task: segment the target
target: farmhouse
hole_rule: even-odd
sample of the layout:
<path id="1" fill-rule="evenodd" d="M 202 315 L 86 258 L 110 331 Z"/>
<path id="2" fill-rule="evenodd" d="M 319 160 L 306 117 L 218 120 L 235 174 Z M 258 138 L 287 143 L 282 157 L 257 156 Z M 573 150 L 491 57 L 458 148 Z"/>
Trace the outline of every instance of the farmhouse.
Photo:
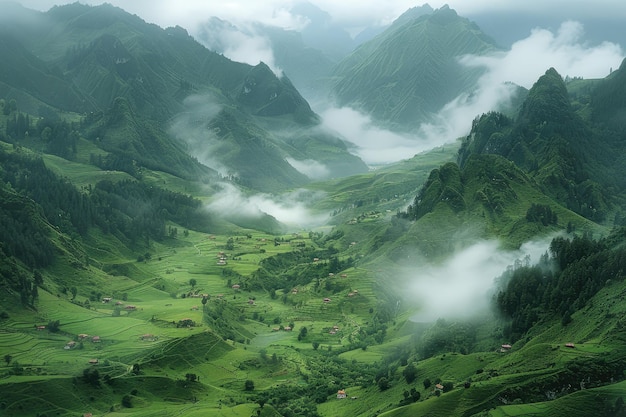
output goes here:
<path id="1" fill-rule="evenodd" d="M 103 297 L 102 299 L 102 303 L 110 303 L 108 302 L 112 301 L 112 297 Z"/>
<path id="2" fill-rule="evenodd" d="M 240 289 L 240 285 L 238 284 L 233 284 L 231 288 L 235 290 L 239 290 Z"/>
<path id="3" fill-rule="evenodd" d="M 292 331 L 292 327 L 288 326 L 285 326 L 284 329 L 284 331 Z"/>
<path id="4" fill-rule="evenodd" d="M 571 348 L 575 348 L 575 347 L 574 343 L 567 343 L 566 342 L 565 347 Z"/>
<path id="5" fill-rule="evenodd" d="M 79 340 L 82 340 L 87 338 L 88 336 L 88 334 L 79 334 L 78 336 Z"/>
<path id="6" fill-rule="evenodd" d="M 100 343 L 101 342 L 101 338 L 98 336 L 93 336 L 92 338 L 92 342 L 96 343 Z"/>
<path id="7" fill-rule="evenodd" d="M 36 330 L 41 331 L 46 329 L 46 326 L 44 325 L 40 325 L 35 327 L 38 329 Z"/>
<path id="8" fill-rule="evenodd" d="M 438 383 L 435 386 L 435 390 L 437 390 L 441 391 L 445 388 L 444 387 L 442 384 Z"/>
<path id="9" fill-rule="evenodd" d="M 328 303 L 332 300 L 329 298 L 324 298 L 323 301 L 324 303 Z"/>
<path id="10" fill-rule="evenodd" d="M 99 362 L 99 360 L 97 359 L 91 359 L 87 362 L 92 365 L 97 365 Z"/>
<path id="11" fill-rule="evenodd" d="M 64 347 L 65 350 L 67 350 L 71 349 L 75 347 L 76 343 L 75 341 L 69 341 Z"/>
<path id="12" fill-rule="evenodd" d="M 345 399 L 347 396 L 345 390 L 338 390 L 337 395 L 337 399 Z"/>

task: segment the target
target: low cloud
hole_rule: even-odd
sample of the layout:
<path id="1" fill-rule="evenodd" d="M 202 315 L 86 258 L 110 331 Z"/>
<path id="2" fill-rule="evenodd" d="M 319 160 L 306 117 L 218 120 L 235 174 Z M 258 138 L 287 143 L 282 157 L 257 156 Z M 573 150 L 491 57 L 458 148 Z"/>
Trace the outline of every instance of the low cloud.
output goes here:
<path id="1" fill-rule="evenodd" d="M 255 66 L 262 62 L 266 64 L 274 73 L 277 77 L 282 77 L 283 72 L 276 63 L 271 42 L 268 38 L 257 33 L 253 25 L 249 24 L 243 24 L 239 27 L 217 19 L 211 19 L 205 24 L 200 26 L 198 38 L 208 49 L 221 53 L 228 58 L 234 61 L 244 63 Z"/>
<path id="2" fill-rule="evenodd" d="M 322 197 L 322 194 L 303 190 L 297 190 L 293 192 L 277 196 L 262 193 L 251 195 L 246 195 L 232 184 L 226 183 L 220 183 L 220 190 L 206 207 L 209 211 L 222 217 L 234 219 L 240 218 L 251 219 L 259 219 L 265 215 L 269 215 L 288 227 L 297 228 L 308 228 L 323 225 L 328 218 L 328 214 L 315 213 L 307 207 L 312 202 Z"/>
<path id="3" fill-rule="evenodd" d="M 485 56 L 473 56 L 469 55 L 461 58 L 461 63 L 469 67 L 479 67 L 487 69 L 487 73 L 480 79 L 480 88 L 484 90 L 495 84 L 500 84 L 508 81 L 529 88 L 549 67 L 553 67 L 563 76 L 590 78 L 601 78 L 607 76 L 612 68 L 618 68 L 624 57 L 624 53 L 619 45 L 611 42 L 604 42 L 598 45 L 588 45 L 583 41 L 584 27 L 580 22 L 568 21 L 562 24 L 556 33 L 545 29 L 537 28 L 532 31 L 529 37 L 514 43 L 509 51 Z"/>
<path id="4" fill-rule="evenodd" d="M 172 135 L 178 140 L 186 145 L 188 153 L 195 158 L 201 163 L 215 170 L 223 176 L 237 175 L 232 171 L 213 155 L 219 155 L 219 151 L 221 147 L 220 143 L 215 133 L 207 128 L 208 124 L 220 111 L 222 107 L 220 103 L 211 95 L 194 95 L 186 98 L 183 103 L 185 110 L 177 115 L 171 120 L 168 131 Z"/>
<path id="5" fill-rule="evenodd" d="M 432 322 L 439 318 L 466 319 L 488 311 L 494 288 L 494 279 L 500 276 L 511 265 L 517 261 L 527 261 L 534 265 L 548 249 L 551 239 L 527 242 L 517 251 L 502 250 L 497 241 L 482 241 L 460 251 L 440 265 L 425 265 L 406 271 L 408 302 L 418 307 L 420 312 L 412 318 L 417 322 Z"/>
<path id="6" fill-rule="evenodd" d="M 286 160 L 291 166 L 301 173 L 305 175 L 309 178 L 315 180 L 328 178 L 331 173 L 327 166 L 317 161 L 309 159 L 305 160 L 298 160 L 288 157 L 287 156 Z"/>
<path id="7" fill-rule="evenodd" d="M 583 42 L 584 28 L 579 22 L 564 22 L 556 33 L 543 29 L 535 29 L 528 37 L 513 44 L 509 51 L 482 56 L 469 55 L 458 58 L 460 63 L 470 68 L 482 68 L 484 72 L 473 91 L 460 95 L 442 108 L 429 122 L 423 124 L 412 134 L 401 134 L 377 127 L 369 116 L 349 107 L 331 108 L 321 111 L 325 128 L 338 132 L 355 146 L 355 153 L 370 165 L 385 164 L 409 158 L 416 154 L 456 140 L 468 134 L 473 119 L 481 114 L 508 106 L 516 90 L 515 85 L 530 88 L 548 68 L 553 67 L 564 77 L 601 78 L 607 76 L 612 68 L 617 69 L 625 56 L 619 45 L 607 42 L 597 45 L 589 45 Z"/>

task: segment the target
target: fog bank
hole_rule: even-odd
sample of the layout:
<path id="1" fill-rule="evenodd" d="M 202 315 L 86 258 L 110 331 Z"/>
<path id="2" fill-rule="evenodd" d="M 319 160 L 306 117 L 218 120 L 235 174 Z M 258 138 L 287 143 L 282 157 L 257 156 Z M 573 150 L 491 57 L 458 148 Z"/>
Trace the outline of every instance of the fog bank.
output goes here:
<path id="1" fill-rule="evenodd" d="M 548 250 L 551 238 L 528 242 L 515 251 L 502 250 L 497 241 L 481 241 L 458 252 L 440 265 L 423 265 L 405 271 L 407 301 L 404 302 L 419 308 L 419 312 L 411 319 L 417 322 L 431 322 L 440 318 L 465 319 L 488 312 L 494 288 L 494 279 L 502 275 L 505 270 L 517 260 L 526 260 L 532 264 L 538 262 L 540 256 Z"/>

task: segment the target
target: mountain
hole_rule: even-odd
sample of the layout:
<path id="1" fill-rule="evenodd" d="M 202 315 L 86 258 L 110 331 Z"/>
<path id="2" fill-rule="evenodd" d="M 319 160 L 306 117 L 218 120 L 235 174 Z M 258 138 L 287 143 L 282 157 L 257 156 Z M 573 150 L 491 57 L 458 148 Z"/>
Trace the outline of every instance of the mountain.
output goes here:
<path id="1" fill-rule="evenodd" d="M 584 120 L 582 115 L 590 113 L 602 119 L 603 105 L 597 99 L 586 105 L 583 111 L 576 111 L 572 104 L 564 81 L 554 69 L 549 69 L 532 87 L 514 121 L 498 113 L 487 114 L 475 121 L 472 131 L 460 150 L 460 162 L 462 166 L 468 155 L 479 153 L 490 153 L 502 155 L 527 171 L 546 193 L 569 208 L 593 220 L 602 221 L 616 208 L 615 204 L 620 201 L 624 183 L 617 179 L 621 155 L 624 150 L 624 142 L 609 132 L 600 124 L 592 119 Z M 592 96 L 607 94 L 606 87 L 619 73 L 599 84 Z M 619 100 L 620 90 L 612 90 L 605 100 Z M 619 112 L 617 102 L 612 111 Z M 606 116 L 614 120 L 610 111 Z M 609 188 L 617 192 L 608 192 Z"/>
<path id="2" fill-rule="evenodd" d="M 328 140 L 327 135 L 315 133 L 319 118 L 287 77 L 278 77 L 263 63 L 253 66 L 235 62 L 205 48 L 180 27 L 162 29 L 111 5 L 93 7 L 76 3 L 54 7 L 45 14 L 17 7 L 11 13 L 28 23 L 4 36 L 0 45 L 8 58 L 0 66 L 3 77 L 1 87 L 9 97 L 19 98 L 19 109 L 35 116 L 50 115 L 49 109 L 75 112 L 87 117 L 83 133 L 104 150 L 117 156 L 116 166 L 138 164 L 150 169 L 157 169 L 186 178 L 208 176 L 210 171 L 187 153 L 207 153 L 200 148 L 189 148 L 190 141 L 181 133 L 193 129 L 194 121 L 184 129 L 179 123 L 172 135 L 172 121 L 188 110 L 186 98 L 202 97 L 216 105 L 229 110 L 228 132 L 255 131 L 240 137 L 228 136 L 225 129 L 220 138 L 222 143 L 231 142 L 231 148 L 242 148 L 236 152 L 217 153 L 203 160 L 216 162 L 210 169 L 227 167 L 228 175 L 235 173 L 243 183 L 268 191 L 305 184 L 309 179 L 286 162 L 286 158 L 315 161 L 323 166 L 325 157 L 338 153 L 343 155 L 349 172 L 362 172 L 367 169 L 363 162 L 349 154 L 341 140 Z M 293 130 L 313 129 L 307 134 L 327 147 L 334 147 L 334 153 L 319 152 L 313 147 L 301 145 L 297 151 L 282 140 L 286 128 Z M 239 143 L 251 137 L 263 143 L 261 152 Z M 280 138 L 269 128 L 258 128 L 259 123 L 281 126 Z M 253 160 L 260 166 L 282 167 L 273 173 L 265 169 L 251 169 Z M 345 175 L 341 169 L 328 169 L 328 176 Z M 281 119 L 276 123 L 266 123 L 270 119 Z"/>
<path id="3" fill-rule="evenodd" d="M 74 4 L 43 13 L 15 12 L 11 35 L 4 69 L 20 70 L 46 84 L 5 73 L 11 89 L 0 101 L 0 412 L 1 416 L 156 415 L 288 417 L 377 416 L 460 416 L 623 417 L 626 386 L 626 279 L 624 144 L 624 65 L 603 80 L 564 80 L 550 68 L 509 115 L 494 112 L 477 116 L 466 139 L 369 171 L 341 140 L 325 130 L 289 80 L 276 77 L 269 66 L 234 63 L 201 47 L 181 28 L 159 29 L 108 5 L 95 8 Z M 178 68 L 190 78 L 196 70 L 184 67 L 210 60 L 194 83 L 167 72 Z M 94 110 L 69 111 L 73 99 L 85 97 Z M 59 86 L 75 87 L 56 102 Z M 536 247 L 537 261 L 524 253 L 529 246 Z M 154 92 L 139 81 L 145 72 L 144 82 L 164 89 Z M 594 210 L 582 209 L 578 201 L 592 202 Z M 88 39 L 82 47 L 72 33 Z"/>
<path id="4" fill-rule="evenodd" d="M 332 76 L 332 90 L 338 105 L 355 107 L 369 113 L 377 122 L 406 130 L 417 126 L 461 93 L 471 90 L 481 71 L 464 68 L 458 61 L 459 57 L 466 54 L 483 54 L 497 50 L 495 43 L 470 21 L 457 15 L 455 11 L 446 6 L 427 14 L 418 9 L 417 18 L 411 10 L 379 36 L 361 45 L 337 65 Z"/>

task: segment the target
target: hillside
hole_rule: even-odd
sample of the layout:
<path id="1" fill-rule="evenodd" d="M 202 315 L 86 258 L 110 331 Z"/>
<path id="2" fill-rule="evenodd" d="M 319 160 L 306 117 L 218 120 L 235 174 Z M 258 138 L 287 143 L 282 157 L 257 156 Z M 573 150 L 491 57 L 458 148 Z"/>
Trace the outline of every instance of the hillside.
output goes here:
<path id="1" fill-rule="evenodd" d="M 609 221 L 623 199 L 624 185 L 620 178 L 620 156 L 624 151 L 624 145 L 614 127 L 600 122 L 604 104 L 597 100 L 583 106 L 573 107 L 564 81 L 554 69 L 549 69 L 532 87 L 517 116 L 513 120 L 498 113 L 484 115 L 475 120 L 470 134 L 464 142 L 460 151 L 459 161 L 462 166 L 470 154 L 482 153 L 499 154 L 514 162 L 526 171 L 541 187 L 544 192 L 570 209 L 595 221 Z M 612 76 L 601 82 L 593 95 L 606 94 L 605 88 L 616 76 Z M 620 92 L 614 89 L 606 100 L 619 100 Z M 595 114 L 595 118 L 588 119 L 588 114 Z M 614 111 L 619 111 L 617 104 Z"/>
<path id="2" fill-rule="evenodd" d="M 452 416 L 623 417 L 625 413 L 626 245 L 623 163 L 624 65 L 604 80 L 564 80 L 551 68 L 539 79 L 515 112 L 478 115 L 467 138 L 371 171 L 342 140 L 320 128 L 319 119 L 288 78 L 278 78 L 264 62 L 254 66 L 233 62 L 201 46 L 180 27 L 163 30 L 110 5 L 92 7 L 75 3 L 38 13 L 13 5 L 7 9 L 15 19 L 0 18 L 12 35 L 6 38 L 0 81 L 8 86 L 0 104 L 0 415 L 11 417 L 139 416 L 302 417 Z M 457 42 L 487 48 L 479 31 L 447 7 L 434 12 L 425 7 L 410 10 L 370 46 L 418 29 L 451 42 L 444 34 L 463 33 Z M 93 108 L 71 107 L 84 98 Z"/>
<path id="3" fill-rule="evenodd" d="M 18 29 L 6 24 L 2 45 L 6 58 L 0 68 L 6 101 L 14 100 L 19 110 L 36 118 L 53 116 L 56 110 L 76 112 L 87 119 L 77 132 L 117 158 L 151 169 L 157 169 L 185 178 L 210 175 L 211 170 L 200 165 L 210 160 L 213 171 L 227 169 L 224 175 L 237 176 L 248 186 L 264 191 L 274 191 L 303 184 L 309 180 L 286 162 L 286 158 L 315 161 L 323 166 L 332 154 L 344 156 L 347 172 L 362 172 L 367 169 L 362 162 L 348 153 L 340 138 L 329 139 L 315 130 L 320 120 L 287 77 L 278 77 L 263 63 L 253 66 L 235 62 L 205 48 L 180 27 L 162 29 L 111 5 L 92 6 L 74 4 L 54 7 L 45 14 L 16 6 L 10 11 L 14 18 L 26 22 Z M 197 127 L 197 120 L 186 120 L 187 125 L 172 125 L 189 111 L 189 99 L 210 102 L 213 108 L 233 109 L 228 130 L 247 131 L 261 143 L 262 152 L 226 152 L 226 159 L 218 151 L 209 158 L 200 158 L 202 143 L 190 146 L 188 131 Z M 282 130 L 293 130 L 310 130 L 307 136 L 333 150 L 330 154 L 309 146 L 285 146 Z M 249 170 L 252 161 L 279 167 L 284 175 L 272 175 L 266 170 Z M 219 141 L 228 148 L 240 148 L 238 142 L 224 133 Z M 346 175 L 331 161 L 328 176 Z M 205 108 L 201 117 L 209 122 L 217 114 Z M 258 128 L 259 124 L 280 126 L 281 132 Z M 202 142 L 209 142 L 213 139 L 205 130 Z M 126 115 L 126 128 L 118 118 L 122 114 Z M 119 103 L 126 103 L 122 112 Z"/>
<path id="4" fill-rule="evenodd" d="M 457 15 L 455 11 L 445 6 L 431 13 L 414 17 L 409 13 L 377 37 L 361 45 L 338 64 L 332 75 L 333 92 L 339 106 L 351 106 L 371 114 L 377 122 L 404 130 L 416 127 L 461 93 L 469 91 L 480 75 L 480 71 L 464 69 L 458 61 L 459 57 L 466 54 L 482 54 L 496 50 L 495 44 L 473 23 Z"/>

